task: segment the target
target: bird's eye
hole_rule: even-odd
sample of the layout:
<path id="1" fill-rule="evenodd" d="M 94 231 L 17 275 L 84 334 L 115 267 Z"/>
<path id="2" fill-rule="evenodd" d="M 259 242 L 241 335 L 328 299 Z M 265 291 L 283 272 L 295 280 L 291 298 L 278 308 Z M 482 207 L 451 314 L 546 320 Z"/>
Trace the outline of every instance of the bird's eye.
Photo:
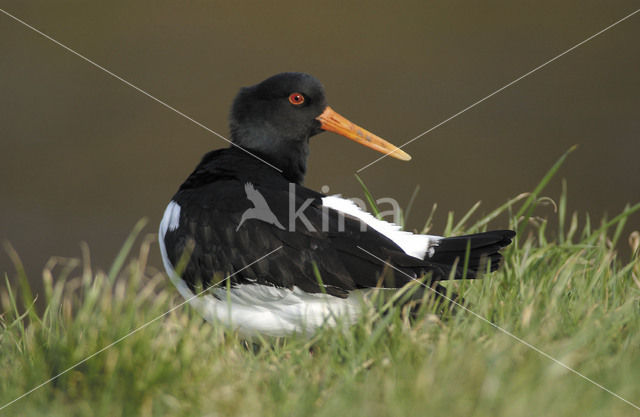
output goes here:
<path id="1" fill-rule="evenodd" d="M 300 93 L 293 93 L 289 95 L 289 102 L 292 104 L 297 106 L 302 104 L 305 100 L 304 96 Z"/>

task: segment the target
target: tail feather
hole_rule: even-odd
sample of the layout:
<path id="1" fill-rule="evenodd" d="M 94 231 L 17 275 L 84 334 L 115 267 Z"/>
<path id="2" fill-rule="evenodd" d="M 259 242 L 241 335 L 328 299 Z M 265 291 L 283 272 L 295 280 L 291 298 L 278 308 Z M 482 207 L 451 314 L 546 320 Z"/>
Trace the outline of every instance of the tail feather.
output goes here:
<path id="1" fill-rule="evenodd" d="M 488 261 L 490 264 L 490 270 L 494 271 L 499 267 L 502 256 L 499 252 L 499 250 L 509 245 L 516 232 L 509 230 L 497 230 L 487 232 L 455 237 L 443 238 L 435 248 L 435 252 L 429 261 L 439 265 L 446 271 L 450 271 L 454 264 L 457 262 L 454 278 L 462 278 L 465 270 L 465 261 L 468 255 L 466 278 L 474 278 L 486 270 Z"/>

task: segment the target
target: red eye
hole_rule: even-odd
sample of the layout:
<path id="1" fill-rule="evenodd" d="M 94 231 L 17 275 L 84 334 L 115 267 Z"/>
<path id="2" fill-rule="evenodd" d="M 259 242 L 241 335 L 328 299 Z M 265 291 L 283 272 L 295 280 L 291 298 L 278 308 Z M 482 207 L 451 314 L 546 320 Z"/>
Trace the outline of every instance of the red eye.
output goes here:
<path id="1" fill-rule="evenodd" d="M 304 103 L 305 98 L 304 97 L 301 93 L 292 93 L 291 95 L 290 93 L 289 99 L 290 103 L 297 106 L 298 105 L 302 105 L 300 104 Z"/>

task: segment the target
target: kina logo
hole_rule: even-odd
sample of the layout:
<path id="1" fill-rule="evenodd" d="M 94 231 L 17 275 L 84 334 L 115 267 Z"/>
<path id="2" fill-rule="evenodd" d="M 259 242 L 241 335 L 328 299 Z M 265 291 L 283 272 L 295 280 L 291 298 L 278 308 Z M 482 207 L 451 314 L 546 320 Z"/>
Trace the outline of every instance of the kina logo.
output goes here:
<path id="1" fill-rule="evenodd" d="M 252 184 L 248 182 L 245 185 L 246 198 L 251 201 L 254 207 L 248 209 L 242 214 L 240 222 L 236 229 L 236 233 L 244 222 L 251 219 L 259 220 L 273 225 L 284 231 L 285 228 L 279 221 L 268 205 L 265 199 L 260 192 L 256 190 Z"/>

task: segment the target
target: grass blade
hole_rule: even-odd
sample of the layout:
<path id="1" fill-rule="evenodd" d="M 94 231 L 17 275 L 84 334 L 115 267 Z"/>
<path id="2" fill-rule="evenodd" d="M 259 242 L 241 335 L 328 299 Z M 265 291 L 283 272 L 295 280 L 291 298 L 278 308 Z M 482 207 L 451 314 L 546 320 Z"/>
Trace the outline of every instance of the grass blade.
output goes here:
<path id="1" fill-rule="evenodd" d="M 121 249 L 113 263 L 110 269 L 108 274 L 109 280 L 113 281 L 117 276 L 121 270 L 123 265 L 127 258 L 136 239 L 144 227 L 147 223 L 147 219 L 143 218 L 136 223 L 132 231 L 124 243 Z"/>
<path id="2" fill-rule="evenodd" d="M 539 195 L 560 168 L 569 154 L 573 152 L 578 146 L 574 145 L 567 150 L 554 164 L 545 175 L 533 191 L 515 216 L 517 235 L 520 235 L 528 223 L 528 221 L 532 214 L 536 206 Z"/>
<path id="3" fill-rule="evenodd" d="M 371 208 L 371 209 L 376 217 L 380 217 L 379 216 L 380 211 L 373 197 L 368 188 L 365 184 L 364 182 L 358 174 L 354 174 L 357 180 L 361 186 L 365 195 L 365 197 Z"/>

